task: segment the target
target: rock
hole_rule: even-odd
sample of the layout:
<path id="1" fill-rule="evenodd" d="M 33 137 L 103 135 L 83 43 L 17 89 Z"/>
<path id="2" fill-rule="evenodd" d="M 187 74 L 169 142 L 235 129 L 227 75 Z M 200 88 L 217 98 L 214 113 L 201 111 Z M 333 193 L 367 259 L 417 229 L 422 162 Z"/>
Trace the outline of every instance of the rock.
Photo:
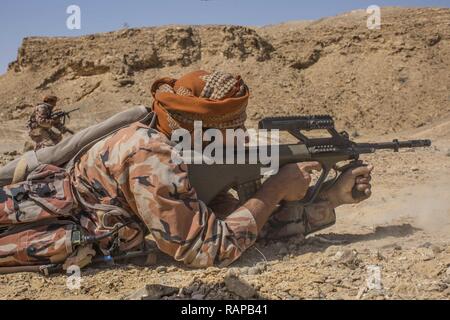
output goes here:
<path id="1" fill-rule="evenodd" d="M 254 120 L 261 119 L 262 117 L 260 113 L 256 111 L 254 111 L 250 113 L 250 119 Z"/>
<path id="2" fill-rule="evenodd" d="M 15 150 L 9 152 L 5 152 L 6 155 L 13 156 L 17 156 L 19 153 Z"/>
<path id="3" fill-rule="evenodd" d="M 260 268 L 259 268 L 255 266 L 256 267 L 253 267 L 249 268 L 248 273 L 248 275 L 257 275 L 261 273 L 261 272 Z"/>
<path id="4" fill-rule="evenodd" d="M 446 283 L 441 282 L 437 282 L 433 281 L 434 282 L 428 283 L 425 287 L 424 285 L 424 290 L 430 292 L 434 291 L 437 292 L 442 292 L 449 287 L 448 286 Z"/>
<path id="5" fill-rule="evenodd" d="M 450 157 L 450 148 L 449 148 L 446 153 L 446 156 L 449 157 Z"/>
<path id="6" fill-rule="evenodd" d="M 446 296 L 449 297 L 450 295 L 450 287 L 449 287 L 442 293 Z"/>
<path id="7" fill-rule="evenodd" d="M 369 290 L 364 297 L 364 299 L 369 300 L 385 300 L 386 298 L 383 291 L 381 290 Z"/>
<path id="8" fill-rule="evenodd" d="M 195 295 L 194 293 L 191 297 L 192 300 L 204 300 L 205 295 L 197 293 Z"/>
<path id="9" fill-rule="evenodd" d="M 178 288 L 166 286 L 155 284 L 147 285 L 144 288 L 140 289 L 125 297 L 126 300 L 157 300 L 163 298 L 161 297 L 170 296 L 176 294 L 179 290 Z"/>
<path id="10" fill-rule="evenodd" d="M 163 266 L 160 266 L 156 268 L 156 272 L 161 273 L 166 273 L 167 271 L 167 267 Z"/>
<path id="11" fill-rule="evenodd" d="M 435 254 L 431 248 L 419 248 L 419 250 L 418 250 L 422 260 L 424 261 L 428 261 L 433 259 L 435 258 Z"/>
<path id="12" fill-rule="evenodd" d="M 333 258 L 333 260 L 339 264 L 342 264 L 353 268 L 359 265 L 359 259 L 357 258 L 358 254 L 356 250 L 346 249 L 337 252 Z"/>
<path id="13" fill-rule="evenodd" d="M 178 268 L 174 266 L 170 266 L 172 267 L 167 268 L 167 272 L 173 272 L 178 271 Z"/>
<path id="14" fill-rule="evenodd" d="M 120 86 L 134 85 L 135 81 L 131 79 L 123 78 L 125 79 L 118 79 L 117 81 Z"/>
<path id="15" fill-rule="evenodd" d="M 428 248 L 432 246 L 432 243 L 430 242 L 425 242 L 418 247 L 420 248 Z"/>
<path id="16" fill-rule="evenodd" d="M 434 245 L 434 244 L 430 246 L 430 248 L 433 252 L 434 254 L 438 254 L 442 252 L 443 250 L 440 246 L 436 245 Z"/>
<path id="17" fill-rule="evenodd" d="M 384 255 L 382 254 L 380 250 L 376 250 L 371 252 L 371 256 L 375 257 L 376 259 L 377 257 L 377 260 L 381 261 L 386 259 Z"/>
<path id="18" fill-rule="evenodd" d="M 356 296 L 356 300 L 360 300 L 366 292 L 367 291 L 367 287 L 365 285 L 363 286 L 359 289 L 357 294 Z"/>
<path id="19" fill-rule="evenodd" d="M 240 274 L 247 275 L 249 271 L 249 267 L 244 267 L 240 269 Z"/>
<path id="20" fill-rule="evenodd" d="M 419 170 L 419 168 L 413 166 L 412 168 L 411 166 L 411 171 L 414 172 L 418 172 Z"/>
<path id="21" fill-rule="evenodd" d="M 256 290 L 247 282 L 243 279 L 239 277 L 235 276 L 226 276 L 224 280 L 225 281 L 225 285 L 228 291 L 235 294 L 244 299 L 249 299 L 253 297 L 256 293 Z"/>
<path id="22" fill-rule="evenodd" d="M 209 267 L 203 272 L 206 274 L 215 274 L 219 272 L 221 270 L 215 267 Z"/>
<path id="23" fill-rule="evenodd" d="M 359 132 L 355 129 L 352 133 L 351 136 L 354 138 L 356 138 L 360 136 Z"/>
<path id="24" fill-rule="evenodd" d="M 440 43 L 441 38 L 440 34 L 433 34 L 435 35 L 430 35 L 426 40 L 427 45 L 429 46 L 433 46 L 437 44 L 439 41 Z"/>
<path id="25" fill-rule="evenodd" d="M 324 251 L 324 255 L 329 257 L 333 256 L 339 251 L 340 247 L 331 245 L 332 246 L 330 246 Z"/>
<path id="26" fill-rule="evenodd" d="M 239 276 L 240 272 L 239 269 L 233 267 L 233 268 L 228 269 L 227 273 L 226 271 L 226 276 Z"/>
<path id="27" fill-rule="evenodd" d="M 446 274 L 449 278 L 450 276 L 450 267 L 448 267 L 446 271 Z"/>
<path id="28" fill-rule="evenodd" d="M 260 262 L 256 264 L 256 267 L 259 268 L 259 269 L 261 273 L 264 272 L 267 268 L 267 264 L 264 262 Z"/>

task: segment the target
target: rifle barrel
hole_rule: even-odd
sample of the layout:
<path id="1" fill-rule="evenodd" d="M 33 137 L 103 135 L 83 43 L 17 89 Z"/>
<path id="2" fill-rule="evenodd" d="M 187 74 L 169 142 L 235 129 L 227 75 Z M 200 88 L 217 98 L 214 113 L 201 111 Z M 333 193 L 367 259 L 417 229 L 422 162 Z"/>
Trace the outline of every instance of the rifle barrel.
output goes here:
<path id="1" fill-rule="evenodd" d="M 366 149 L 364 148 L 376 150 L 388 149 L 392 150 L 397 151 L 402 148 L 407 148 L 428 147 L 432 145 L 431 140 L 426 139 L 428 140 L 409 140 L 405 141 L 393 140 L 392 142 L 372 143 L 358 143 L 357 146 L 359 148 Z"/>
<path id="2" fill-rule="evenodd" d="M 296 131 L 301 130 L 326 129 L 334 128 L 334 122 L 331 116 L 327 115 L 313 115 L 309 116 L 292 116 L 274 117 L 270 117 L 262 119 L 259 123 L 259 129 L 264 129 L 271 130 L 276 129 L 282 131 L 288 131 L 292 130 Z"/>
<path id="3" fill-rule="evenodd" d="M 79 110 L 80 110 L 80 108 L 76 108 L 71 110 L 70 110 L 64 113 L 68 114 Z"/>

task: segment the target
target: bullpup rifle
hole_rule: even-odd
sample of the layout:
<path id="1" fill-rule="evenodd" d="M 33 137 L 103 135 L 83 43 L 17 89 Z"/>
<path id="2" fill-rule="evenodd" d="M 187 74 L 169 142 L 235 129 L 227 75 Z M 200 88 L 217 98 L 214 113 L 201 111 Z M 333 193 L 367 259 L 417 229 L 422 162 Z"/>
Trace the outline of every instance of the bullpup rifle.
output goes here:
<path id="1" fill-rule="evenodd" d="M 299 141 L 296 143 L 279 145 L 279 166 L 281 167 L 287 164 L 310 161 L 318 161 L 322 166 L 321 174 L 314 186 L 310 187 L 308 193 L 300 203 L 305 205 L 313 202 L 322 190 L 331 186 L 340 176 L 344 171 L 366 165 L 359 159 L 362 154 L 371 154 L 384 149 L 396 152 L 403 148 L 431 147 L 431 140 L 413 140 L 403 141 L 395 140 L 391 142 L 373 143 L 358 143 L 351 141 L 347 132 L 338 132 L 335 127 L 333 118 L 328 115 L 315 115 L 309 116 L 268 117 L 259 122 L 259 129 L 287 131 Z M 255 194 L 261 185 L 263 176 L 260 169 L 265 166 L 261 163 L 253 164 L 202 164 L 188 164 L 188 173 L 190 181 L 197 193 L 199 199 L 208 204 L 220 193 L 232 188 L 236 190 L 242 204 Z M 328 133 L 329 137 L 311 138 L 306 136 L 305 132 L 325 129 Z M 364 194 L 353 188 L 353 197 L 358 198 Z M 248 160 L 251 146 L 244 149 Z M 334 176 L 330 174 L 334 170 Z"/>

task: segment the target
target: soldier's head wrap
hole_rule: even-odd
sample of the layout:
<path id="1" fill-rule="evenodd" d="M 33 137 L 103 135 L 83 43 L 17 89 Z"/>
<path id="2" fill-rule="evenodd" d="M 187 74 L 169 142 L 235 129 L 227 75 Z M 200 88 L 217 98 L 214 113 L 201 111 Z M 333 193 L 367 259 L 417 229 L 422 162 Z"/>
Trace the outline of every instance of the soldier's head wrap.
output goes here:
<path id="1" fill-rule="evenodd" d="M 52 95 L 46 95 L 45 97 L 44 95 L 43 102 L 46 103 L 53 105 L 57 103 L 58 99 L 56 96 Z"/>
<path id="2" fill-rule="evenodd" d="M 165 134 L 169 136 L 174 129 L 183 128 L 193 132 L 194 125 L 194 121 L 202 121 L 204 128 L 215 128 L 219 129 L 238 128 L 243 127 L 246 117 L 246 109 L 249 97 L 249 90 L 243 81 L 240 76 L 235 76 L 228 73 L 218 71 L 210 73 L 205 71 L 196 71 L 187 74 L 178 79 L 166 78 L 159 79 L 153 83 L 151 90 L 154 99 L 153 106 L 153 110 L 157 116 L 157 129 Z"/>

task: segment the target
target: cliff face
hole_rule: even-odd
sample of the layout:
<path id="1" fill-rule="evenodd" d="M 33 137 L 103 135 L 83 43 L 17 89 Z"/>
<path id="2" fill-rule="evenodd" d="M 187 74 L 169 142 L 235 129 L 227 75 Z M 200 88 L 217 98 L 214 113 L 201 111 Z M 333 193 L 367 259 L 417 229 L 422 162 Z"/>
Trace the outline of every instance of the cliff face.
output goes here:
<path id="1" fill-rule="evenodd" d="M 22 120 L 32 109 L 28 106 L 39 100 L 43 94 L 54 93 L 62 99 L 61 106 L 81 107 L 83 111 L 75 116 L 72 126 L 78 129 L 134 104 L 151 104 L 149 89 L 153 80 L 165 76 L 177 76 L 194 69 L 221 69 L 241 74 L 252 90 L 249 118 L 251 124 L 266 115 L 328 113 L 336 116 L 339 125 L 349 129 L 380 133 L 422 126 L 450 113 L 450 9 L 416 9 L 382 8 L 382 30 L 369 30 L 366 26 L 366 12 L 359 11 L 311 22 L 294 22 L 259 28 L 232 26 L 168 26 L 155 28 L 129 29 L 74 38 L 25 38 L 15 61 L 10 64 L 8 72 L 0 78 L 0 97 L 2 120 Z"/>
<path id="2" fill-rule="evenodd" d="M 173 66 L 186 67 L 198 62 L 211 60 L 218 55 L 228 60 L 233 59 L 245 60 L 250 57 L 254 57 L 256 61 L 264 61 L 270 59 L 270 53 L 273 49 L 255 30 L 243 27 L 225 26 L 198 27 L 184 26 L 137 29 L 127 29 L 120 31 L 77 38 L 26 38 L 19 51 L 17 60 L 10 65 L 9 69 L 18 72 L 29 70 L 37 71 L 51 67 L 55 75 L 51 83 L 66 75 L 79 76 L 90 76 L 108 73 L 119 75 L 132 75 L 136 72 Z"/>

